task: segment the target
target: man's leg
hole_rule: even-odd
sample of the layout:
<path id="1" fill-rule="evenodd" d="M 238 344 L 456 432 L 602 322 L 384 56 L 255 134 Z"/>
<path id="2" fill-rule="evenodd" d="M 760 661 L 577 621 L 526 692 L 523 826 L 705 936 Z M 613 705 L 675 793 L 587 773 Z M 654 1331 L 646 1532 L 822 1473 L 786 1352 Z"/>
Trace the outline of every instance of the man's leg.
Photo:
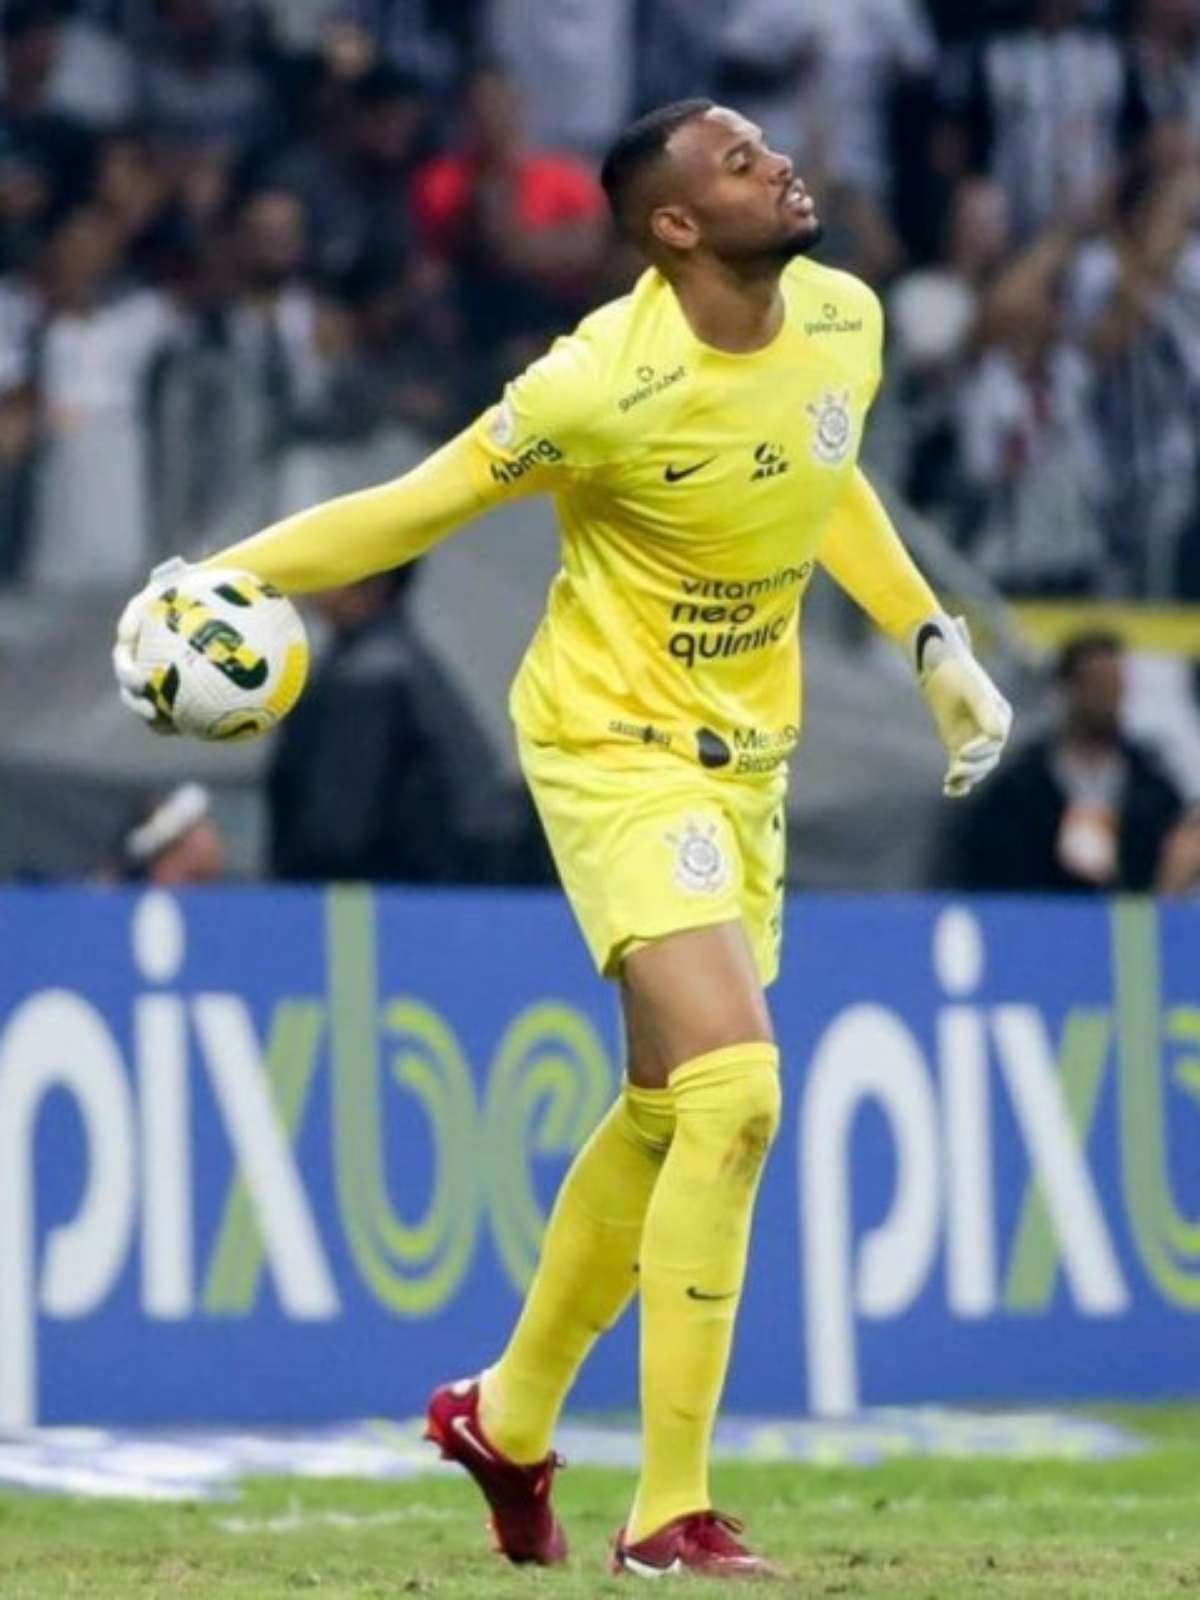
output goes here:
<path id="1" fill-rule="evenodd" d="M 643 1428 L 643 1472 L 622 1544 L 634 1546 L 676 1519 L 711 1507 L 707 1480 L 710 1442 L 728 1362 L 745 1269 L 755 1195 L 780 1112 L 778 1054 L 754 956 L 740 922 L 677 933 L 637 951 L 625 964 L 621 985 L 634 1069 L 646 1087 L 669 1087 L 675 1110 L 675 1133 L 650 1201 L 641 1242 L 641 1377 Z"/>
<path id="2" fill-rule="evenodd" d="M 629 1083 L 574 1161 L 563 1182 L 549 1220 L 539 1262 L 517 1325 L 499 1361 L 477 1382 L 466 1380 L 437 1389 L 429 1402 L 427 1435 L 472 1474 L 489 1503 L 495 1545 L 513 1561 L 553 1565 L 566 1559 L 567 1541 L 550 1503 L 557 1458 L 551 1452 L 552 1433 L 565 1396 L 595 1339 L 616 1320 L 636 1289 L 638 1250 L 646 1209 L 674 1129 L 670 1091 Z"/>
<path id="3" fill-rule="evenodd" d="M 597 1337 L 615 1322 L 637 1288 L 639 1246 L 647 1207 L 671 1139 L 674 1121 L 671 1094 L 666 1088 L 630 1082 L 577 1156 L 563 1182 L 549 1220 L 538 1265 L 518 1321 L 502 1357 L 483 1375 L 479 1418 L 490 1440 L 513 1461 L 530 1464 L 546 1457 L 562 1402 Z"/>

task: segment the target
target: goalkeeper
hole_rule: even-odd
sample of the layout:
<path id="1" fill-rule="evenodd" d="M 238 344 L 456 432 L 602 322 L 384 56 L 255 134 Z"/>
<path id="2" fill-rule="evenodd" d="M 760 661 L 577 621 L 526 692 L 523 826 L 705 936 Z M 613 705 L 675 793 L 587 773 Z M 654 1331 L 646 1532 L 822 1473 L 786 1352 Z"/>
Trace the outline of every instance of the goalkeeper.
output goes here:
<path id="1" fill-rule="evenodd" d="M 520 758 L 572 907 L 600 972 L 619 984 L 627 1041 L 627 1085 L 566 1176 L 546 1231 L 541 1261 L 509 1343 L 480 1376 L 441 1387 L 430 1400 L 429 1434 L 473 1475 L 490 1504 L 496 1543 L 514 1562 L 562 1561 L 567 1542 L 551 1507 L 553 1426 L 593 1341 L 639 1291 L 643 1452 L 638 1492 L 614 1545 L 613 1569 L 646 1576 L 687 1570 L 734 1577 L 766 1567 L 710 1503 L 707 1460 L 744 1277 L 754 1197 L 780 1113 L 779 1057 L 764 992 L 779 970 L 786 768 L 800 730 L 800 602 L 818 564 L 907 652 L 948 754 L 945 793 L 962 796 L 996 765 L 1012 714 L 904 550 L 856 460 L 864 423 L 881 378 L 882 318 L 877 298 L 861 281 L 807 259 L 821 232 L 812 198 L 751 122 L 702 100 L 650 112 L 617 138 L 602 177 L 616 220 L 650 262 L 631 294 L 596 311 L 525 372 L 478 422 L 400 479 L 299 513 L 211 558 L 302 594 L 406 563 L 487 507 L 545 490 L 556 497 L 563 561 L 511 694 Z M 114 659 L 127 703 L 150 720 L 156 713 L 131 649 L 151 585 L 125 609 Z"/>

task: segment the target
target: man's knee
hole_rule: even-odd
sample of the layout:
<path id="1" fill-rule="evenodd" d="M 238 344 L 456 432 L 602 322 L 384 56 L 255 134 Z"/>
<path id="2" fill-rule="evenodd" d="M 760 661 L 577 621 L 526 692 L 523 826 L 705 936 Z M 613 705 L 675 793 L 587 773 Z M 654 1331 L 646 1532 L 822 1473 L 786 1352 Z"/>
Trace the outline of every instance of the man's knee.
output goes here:
<path id="1" fill-rule="evenodd" d="M 757 1179 L 779 1127 L 782 1104 L 778 1049 L 772 1044 L 756 1041 L 715 1051 L 683 1064 L 670 1075 L 670 1086 L 675 1099 L 678 1127 L 688 1136 L 702 1140 L 718 1154 L 721 1173 L 749 1182 Z"/>

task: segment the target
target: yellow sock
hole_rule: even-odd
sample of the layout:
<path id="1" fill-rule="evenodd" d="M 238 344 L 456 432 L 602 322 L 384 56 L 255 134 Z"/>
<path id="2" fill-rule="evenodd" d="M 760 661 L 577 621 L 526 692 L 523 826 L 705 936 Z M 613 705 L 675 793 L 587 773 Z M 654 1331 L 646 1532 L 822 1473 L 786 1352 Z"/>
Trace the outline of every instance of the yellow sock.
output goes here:
<path id="1" fill-rule="evenodd" d="M 580 1152 L 566 1175 L 549 1219 L 538 1266 L 517 1325 L 500 1360 L 484 1374 L 481 1391 L 481 1421 L 487 1436 L 509 1457 L 520 1463 L 538 1462 L 547 1454 L 561 1405 L 579 1369 L 597 1337 L 617 1319 L 637 1287 L 638 1252 L 646 1210 L 673 1133 L 672 1093 L 628 1085 Z"/>
<path id="2" fill-rule="evenodd" d="M 780 1112 L 778 1052 L 771 1044 L 755 1043 L 715 1051 L 681 1065 L 670 1076 L 676 1119 L 675 1133 L 646 1217 L 641 1250 L 641 1381 L 643 1444 L 642 1473 L 625 1537 L 635 1543 L 680 1515 L 709 1508 L 708 1463 L 711 1434 L 725 1378 L 746 1263 L 755 1194 Z"/>

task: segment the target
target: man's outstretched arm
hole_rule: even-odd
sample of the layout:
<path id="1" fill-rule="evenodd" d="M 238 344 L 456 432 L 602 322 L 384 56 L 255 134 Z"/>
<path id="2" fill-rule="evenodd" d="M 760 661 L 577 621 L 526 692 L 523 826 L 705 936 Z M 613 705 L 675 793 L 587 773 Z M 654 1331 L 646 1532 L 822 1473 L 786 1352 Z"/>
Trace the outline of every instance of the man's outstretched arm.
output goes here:
<path id="1" fill-rule="evenodd" d="M 407 563 L 426 552 L 447 534 L 494 505 L 539 485 L 532 474 L 517 485 L 494 475 L 476 423 L 396 480 L 324 502 L 288 517 L 206 558 L 199 566 L 248 572 L 291 595 L 340 586 Z M 119 620 L 112 659 L 123 702 L 159 731 L 171 731 L 147 694 L 148 673 L 136 662 L 135 649 L 145 612 L 157 594 L 189 568 L 178 558 L 155 569 L 148 584 L 128 602 Z"/>
<path id="2" fill-rule="evenodd" d="M 832 516 L 821 555 L 822 565 L 878 626 L 906 650 L 949 759 L 943 791 L 950 797 L 964 796 L 997 765 L 1011 729 L 1012 709 L 972 654 L 964 622 L 947 617 L 901 541 L 883 505 L 863 473 L 857 468 L 851 485 Z"/>
<path id="3" fill-rule="evenodd" d="M 204 560 L 202 565 L 247 571 L 291 595 L 339 586 L 404 564 L 427 552 L 447 534 L 513 493 L 489 476 L 489 464 L 472 429 L 464 431 L 399 478 L 374 487 L 344 495 L 292 515 Z"/>

